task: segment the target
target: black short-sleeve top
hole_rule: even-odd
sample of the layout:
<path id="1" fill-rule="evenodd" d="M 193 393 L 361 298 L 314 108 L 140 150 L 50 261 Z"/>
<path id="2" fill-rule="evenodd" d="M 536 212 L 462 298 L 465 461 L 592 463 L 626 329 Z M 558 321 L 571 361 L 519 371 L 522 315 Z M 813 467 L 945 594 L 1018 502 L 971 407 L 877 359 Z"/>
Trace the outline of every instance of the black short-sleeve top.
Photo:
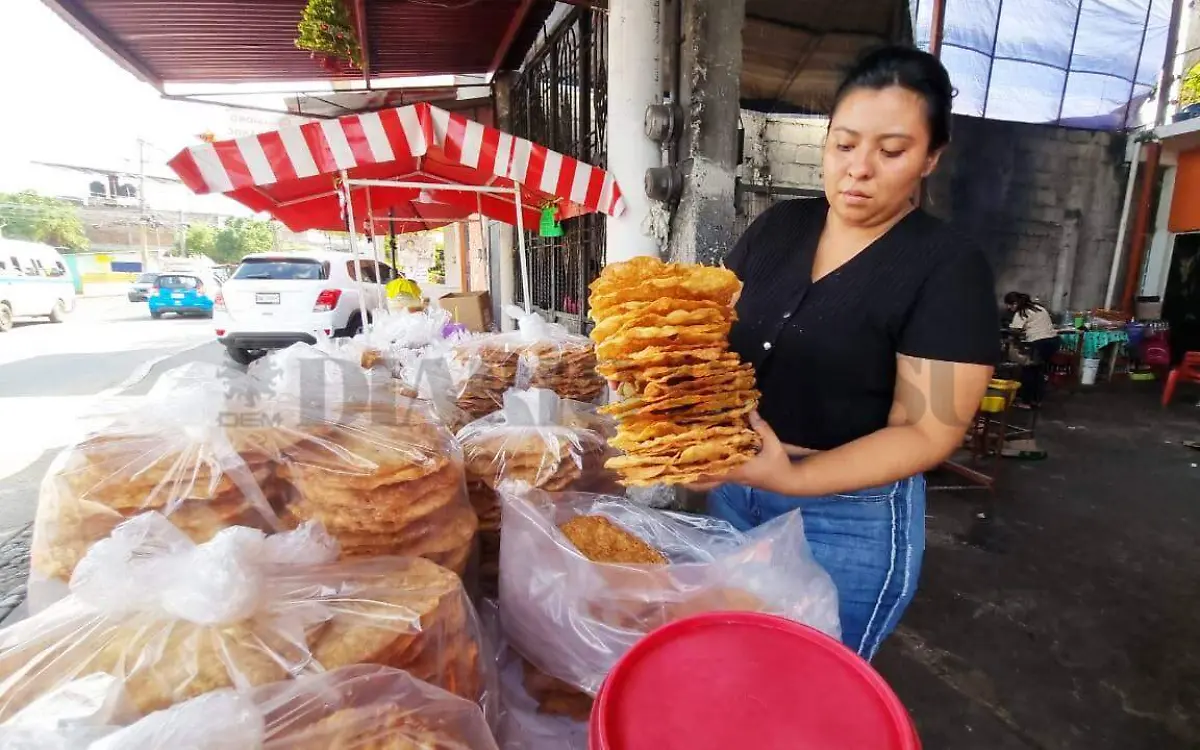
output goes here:
<path id="1" fill-rule="evenodd" d="M 825 199 L 805 199 L 780 202 L 755 219 L 724 262 L 744 283 L 730 337 L 731 348 L 755 366 L 761 397 L 759 412 L 783 442 L 817 450 L 829 450 L 886 427 L 893 401 L 898 353 L 924 359 L 993 365 L 1000 355 L 999 314 L 991 268 L 975 242 L 920 209 L 910 212 L 886 233 L 838 269 L 813 283 L 811 277 L 814 257 L 829 207 Z"/>

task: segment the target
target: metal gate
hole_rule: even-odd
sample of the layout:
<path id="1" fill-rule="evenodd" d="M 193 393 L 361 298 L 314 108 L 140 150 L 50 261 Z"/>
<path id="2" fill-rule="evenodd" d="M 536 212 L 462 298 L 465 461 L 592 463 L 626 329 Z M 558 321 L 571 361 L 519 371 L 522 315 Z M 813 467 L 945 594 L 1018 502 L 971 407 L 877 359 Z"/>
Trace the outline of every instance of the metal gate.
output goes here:
<path id="1" fill-rule="evenodd" d="M 512 94 L 512 127 L 513 133 L 595 166 L 606 168 L 607 46 L 607 17 L 604 11 L 576 7 L 555 28 L 515 82 Z M 532 305 L 549 318 L 576 332 L 584 331 L 587 312 L 587 285 L 599 274 L 605 263 L 605 218 L 597 213 L 563 221 L 564 237 L 558 238 L 539 237 L 537 232 L 527 233 Z M 516 301 L 523 304 L 523 269 L 514 249 L 514 285 Z"/>

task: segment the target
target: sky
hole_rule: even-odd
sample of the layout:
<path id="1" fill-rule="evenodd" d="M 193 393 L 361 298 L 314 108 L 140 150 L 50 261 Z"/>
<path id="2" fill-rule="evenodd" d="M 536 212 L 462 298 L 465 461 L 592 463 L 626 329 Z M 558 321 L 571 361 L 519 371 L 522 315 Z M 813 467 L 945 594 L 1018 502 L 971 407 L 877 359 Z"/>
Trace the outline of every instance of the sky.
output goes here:
<path id="1" fill-rule="evenodd" d="M 219 135 L 228 126 L 230 110 L 219 107 L 163 100 L 155 89 L 119 67 L 38 0 L 5 0 L 5 34 L 0 49 L 0 77 L 4 82 L 0 118 L 0 190 L 24 189 L 35 174 L 27 167 L 28 161 L 44 161 L 136 171 L 139 137 L 147 140 L 147 173 L 171 176 L 164 163 L 182 148 L 197 142 L 197 135 L 209 131 Z"/>

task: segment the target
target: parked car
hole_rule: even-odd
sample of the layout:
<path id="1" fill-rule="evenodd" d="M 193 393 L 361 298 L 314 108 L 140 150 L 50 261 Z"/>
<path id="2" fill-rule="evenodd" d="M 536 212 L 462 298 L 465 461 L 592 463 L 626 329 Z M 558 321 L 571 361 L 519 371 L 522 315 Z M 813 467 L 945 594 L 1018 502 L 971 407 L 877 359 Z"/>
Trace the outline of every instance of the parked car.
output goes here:
<path id="1" fill-rule="evenodd" d="M 155 281 L 148 298 L 149 309 L 152 318 L 158 319 L 168 312 L 178 315 L 196 315 L 212 318 L 215 301 L 207 295 L 209 290 L 215 288 L 215 281 L 211 280 L 206 284 L 204 279 L 197 275 L 181 274 L 160 274 Z"/>
<path id="2" fill-rule="evenodd" d="M 354 258 L 339 252 L 297 254 L 285 253 L 256 254 L 245 257 L 215 299 L 215 333 L 235 362 L 246 364 L 268 350 L 285 348 L 299 342 L 312 343 L 323 337 L 354 335 L 364 327 Z M 382 279 L 376 279 L 376 263 L 361 259 L 363 298 L 368 314 L 386 305 L 385 284 L 395 276 L 392 267 L 379 262 Z"/>
<path id="3" fill-rule="evenodd" d="M 154 286 L 154 282 L 158 278 L 160 274 L 156 272 L 143 273 L 137 278 L 128 291 L 127 296 L 130 302 L 141 302 L 147 300 Z"/>
<path id="4" fill-rule="evenodd" d="M 44 317 L 55 323 L 62 323 L 75 305 L 75 287 L 64 260 L 55 248 L 39 243 L 0 238 L 0 332 L 9 331 L 17 318 Z"/>

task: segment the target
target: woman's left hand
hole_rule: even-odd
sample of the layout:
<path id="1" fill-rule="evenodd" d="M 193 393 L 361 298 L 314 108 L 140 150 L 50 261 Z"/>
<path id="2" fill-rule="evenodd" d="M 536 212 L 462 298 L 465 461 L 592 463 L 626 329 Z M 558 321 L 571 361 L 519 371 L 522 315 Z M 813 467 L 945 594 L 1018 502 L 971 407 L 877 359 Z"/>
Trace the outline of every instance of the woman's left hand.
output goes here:
<path id="1" fill-rule="evenodd" d="M 757 455 L 722 476 L 704 477 L 699 482 L 687 485 L 689 489 L 697 491 L 708 491 L 722 484 L 729 483 L 743 485 L 771 491 L 782 491 L 782 480 L 789 475 L 793 468 L 791 460 L 785 447 L 768 424 L 755 411 L 750 414 L 749 419 L 750 425 L 761 438 L 762 446 Z"/>

